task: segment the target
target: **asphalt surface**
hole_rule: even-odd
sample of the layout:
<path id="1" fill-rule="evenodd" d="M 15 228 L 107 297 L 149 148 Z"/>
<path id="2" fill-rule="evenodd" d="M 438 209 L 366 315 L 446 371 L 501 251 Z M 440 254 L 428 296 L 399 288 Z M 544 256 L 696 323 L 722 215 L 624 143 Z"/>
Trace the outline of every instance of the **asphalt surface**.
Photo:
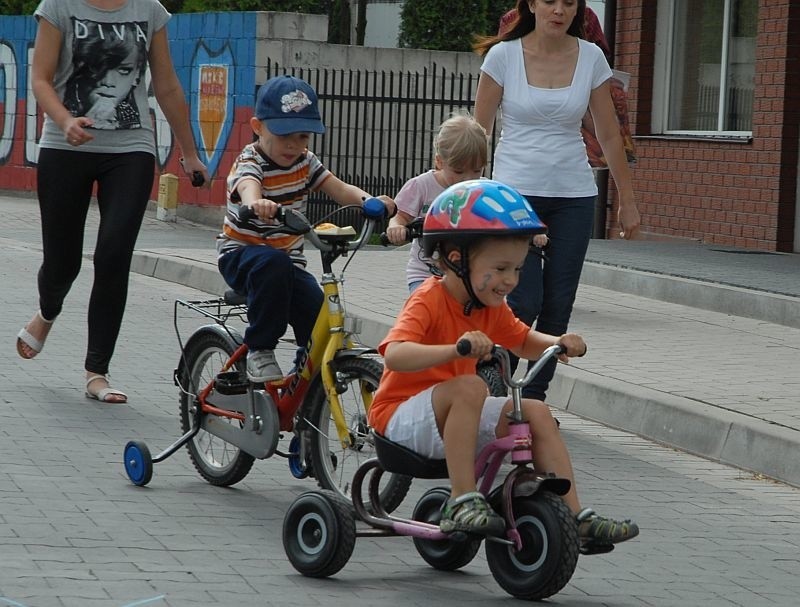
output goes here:
<path id="1" fill-rule="evenodd" d="M 313 488 L 313 481 L 293 479 L 279 457 L 258 462 L 249 476 L 233 489 L 211 487 L 196 474 L 183 450 L 157 466 L 148 488 L 132 487 L 121 464 L 121 450 L 130 438 L 142 439 L 156 452 L 178 437 L 177 394 L 170 377 L 179 355 L 171 311 L 176 298 L 204 298 L 222 288 L 213 263 L 213 229 L 182 222 L 167 224 L 148 217 L 139 239 L 128 307 L 112 370 L 114 384 L 129 393 L 130 405 L 108 407 L 84 398 L 82 382 L 86 304 L 92 269 L 87 261 L 42 354 L 32 361 L 20 360 L 13 349 L 14 336 L 36 307 L 35 274 L 41 255 L 35 200 L 0 196 L 5 220 L 0 230 L 3 315 L 0 326 L 7 353 L 0 366 L 5 385 L 0 406 L 0 605 L 48 606 L 219 605 L 417 605 L 510 604 L 489 573 L 483 553 L 459 573 L 441 573 L 426 567 L 408 539 L 360 539 L 348 565 L 331 580 L 311 580 L 297 575 L 285 559 L 280 538 L 283 515 L 296 495 Z M 765 474 L 799 485 L 797 467 L 800 330 L 780 310 L 791 310 L 800 277 L 798 256 L 717 252 L 697 244 L 593 242 L 571 327 L 587 337 L 591 355 L 560 368 L 551 396 L 572 454 L 582 501 L 602 512 L 637 519 L 643 535 L 607 556 L 582 558 L 569 585 L 549 602 L 560 605 L 795 605 L 800 587 L 800 491 Z M 345 272 L 347 309 L 364 320 L 363 340 L 374 343 L 403 303 L 405 251 L 370 250 L 356 254 Z M 591 285 L 596 270 L 599 281 L 620 281 L 627 290 L 662 279 L 690 285 L 674 290 L 676 298 L 712 289 L 720 309 L 745 294 L 763 302 L 750 314 L 775 315 L 781 323 L 656 299 Z M 713 266 L 718 255 L 736 260 L 735 280 Z M 402 509 L 409 509 L 431 481 L 416 481 Z M 86 243 L 89 254 L 98 216 L 92 209 Z M 185 318 L 187 331 L 203 321 Z"/>

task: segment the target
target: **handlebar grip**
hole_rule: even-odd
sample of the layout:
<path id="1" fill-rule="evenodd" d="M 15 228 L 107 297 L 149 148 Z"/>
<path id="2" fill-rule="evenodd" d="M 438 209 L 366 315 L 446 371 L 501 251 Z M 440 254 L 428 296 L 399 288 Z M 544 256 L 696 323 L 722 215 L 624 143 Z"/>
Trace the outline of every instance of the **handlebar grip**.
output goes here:
<path id="1" fill-rule="evenodd" d="M 256 218 L 257 217 L 255 213 L 252 208 L 247 205 L 241 204 L 238 214 L 239 221 L 248 221 Z"/>
<path id="2" fill-rule="evenodd" d="M 198 171 L 193 171 L 191 177 L 191 183 L 193 187 L 199 187 L 203 186 L 205 182 L 205 178 L 202 172 Z"/>
<path id="3" fill-rule="evenodd" d="M 382 232 L 379 237 L 380 244 L 386 247 L 393 243 L 390 241 L 386 232 Z M 405 229 L 405 233 L 404 242 L 407 243 L 413 241 L 412 232 L 406 225 Z"/>
<path id="4" fill-rule="evenodd" d="M 471 342 L 466 339 L 462 339 L 457 342 L 456 347 L 457 353 L 462 356 L 467 356 L 471 351 Z"/>
<path id="5" fill-rule="evenodd" d="M 253 219 L 257 219 L 258 217 L 252 208 L 248 205 L 242 204 L 239 211 L 238 216 L 240 221 L 249 221 Z M 285 223 L 285 217 L 286 211 L 281 205 L 278 209 L 274 218 L 278 223 Z"/>
<path id="6" fill-rule="evenodd" d="M 372 219 L 381 219 L 386 216 L 387 212 L 385 206 L 381 200 L 374 197 L 365 199 L 362 205 L 362 211 L 365 217 Z"/>

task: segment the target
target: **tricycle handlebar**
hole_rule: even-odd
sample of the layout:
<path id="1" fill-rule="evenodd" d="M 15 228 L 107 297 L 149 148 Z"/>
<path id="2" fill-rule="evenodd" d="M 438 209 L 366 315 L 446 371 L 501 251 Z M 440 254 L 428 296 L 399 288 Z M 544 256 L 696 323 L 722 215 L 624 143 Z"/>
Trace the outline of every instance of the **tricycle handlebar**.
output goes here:
<path id="1" fill-rule="evenodd" d="M 492 351 L 492 357 L 499 363 L 503 380 L 509 388 L 522 388 L 528 385 L 533 379 L 552 358 L 556 358 L 561 354 L 566 352 L 566 347 L 559 343 L 546 348 L 532 367 L 527 372 L 523 378 L 516 380 L 513 377 L 513 371 L 510 364 L 509 354 L 506 349 L 498 345 L 494 345 Z M 468 355 L 471 350 L 471 342 L 465 339 L 461 339 L 456 345 L 457 352 L 462 356 Z"/>

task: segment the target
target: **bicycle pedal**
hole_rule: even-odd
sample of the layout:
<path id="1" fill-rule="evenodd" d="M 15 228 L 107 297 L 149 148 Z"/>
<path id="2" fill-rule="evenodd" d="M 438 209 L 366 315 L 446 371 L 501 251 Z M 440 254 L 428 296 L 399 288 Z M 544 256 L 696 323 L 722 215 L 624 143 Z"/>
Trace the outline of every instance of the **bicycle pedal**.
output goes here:
<path id="1" fill-rule="evenodd" d="M 594 555 L 606 554 L 614 550 L 615 546 L 614 544 L 608 543 L 582 542 L 579 549 L 580 553 L 585 556 Z"/>
<path id="2" fill-rule="evenodd" d="M 229 371 L 217 375 L 215 382 L 215 390 L 221 394 L 228 395 L 245 394 L 249 386 L 249 381 L 244 373 L 237 371 Z"/>

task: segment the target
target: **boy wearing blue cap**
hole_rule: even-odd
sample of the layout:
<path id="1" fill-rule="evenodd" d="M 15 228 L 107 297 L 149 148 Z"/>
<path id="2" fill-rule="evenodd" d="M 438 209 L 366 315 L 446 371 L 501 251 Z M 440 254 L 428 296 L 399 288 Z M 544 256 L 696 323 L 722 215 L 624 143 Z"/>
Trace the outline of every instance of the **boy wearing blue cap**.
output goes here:
<path id="1" fill-rule="evenodd" d="M 260 383 L 281 379 L 283 374 L 275 358 L 274 348 L 290 324 L 299 346 L 306 346 L 323 300 L 323 293 L 314 276 L 305 270 L 306 260 L 303 254 L 303 237 L 279 233 L 264 235 L 280 207 L 305 211 L 309 191 L 321 191 L 342 205 L 360 204 L 371 195 L 357 187 L 343 182 L 327 169 L 307 147 L 312 133 L 322 134 L 326 131 L 320 115 L 316 92 L 307 82 L 292 76 L 285 75 L 271 78 L 258 90 L 254 116 L 249 123 L 258 139 L 246 146 L 234 162 L 227 179 L 227 209 L 222 232 L 217 239 L 218 266 L 227 285 L 247 296 L 249 325 L 243 338 L 248 347 L 247 374 L 250 381 Z M 380 196 L 391 216 L 395 208 L 391 197 Z M 250 207 L 257 217 L 241 220 L 243 206 Z"/>

